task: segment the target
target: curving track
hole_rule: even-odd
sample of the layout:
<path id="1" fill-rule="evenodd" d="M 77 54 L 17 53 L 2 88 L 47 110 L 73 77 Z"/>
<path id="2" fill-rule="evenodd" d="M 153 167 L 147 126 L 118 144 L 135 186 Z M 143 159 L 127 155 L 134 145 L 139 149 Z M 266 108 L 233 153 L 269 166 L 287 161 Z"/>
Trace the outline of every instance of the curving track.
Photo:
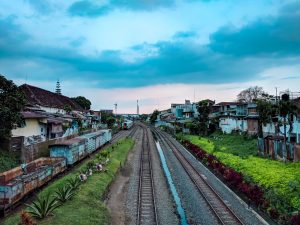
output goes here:
<path id="1" fill-rule="evenodd" d="M 141 225 L 154 225 L 158 224 L 156 209 L 155 195 L 154 190 L 153 178 L 152 169 L 150 149 L 149 145 L 148 132 L 146 126 L 140 126 L 143 131 L 142 150 L 140 160 L 139 180 L 138 195 L 137 219 L 136 224 Z"/>
<path id="2" fill-rule="evenodd" d="M 184 155 L 177 149 L 176 144 L 174 144 L 174 140 L 171 139 L 164 133 L 155 129 L 153 130 L 157 137 L 160 143 L 166 148 L 170 148 L 186 172 L 197 188 L 199 192 L 203 197 L 215 215 L 220 224 L 225 225 L 245 225 L 226 204 L 218 194 L 194 167 Z"/>

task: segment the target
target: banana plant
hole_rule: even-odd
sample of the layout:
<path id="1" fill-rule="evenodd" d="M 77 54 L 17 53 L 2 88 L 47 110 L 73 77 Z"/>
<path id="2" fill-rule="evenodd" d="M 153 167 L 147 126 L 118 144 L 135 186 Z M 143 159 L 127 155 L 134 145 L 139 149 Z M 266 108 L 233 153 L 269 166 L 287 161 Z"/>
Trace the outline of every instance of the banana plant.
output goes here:
<path id="1" fill-rule="evenodd" d="M 57 191 L 55 191 L 55 196 L 54 194 L 55 199 L 61 203 L 63 203 L 72 198 L 76 193 L 75 189 L 74 189 L 69 185 L 65 185 L 67 186 L 59 187 Z"/>
<path id="2" fill-rule="evenodd" d="M 59 202 L 54 198 L 51 199 L 49 193 L 47 196 L 43 196 L 36 198 L 38 199 L 31 204 L 32 205 L 26 204 L 28 207 L 28 208 L 27 212 L 31 214 L 31 216 L 38 219 L 42 219 L 46 217 L 52 213 L 58 206 L 60 206 Z"/>

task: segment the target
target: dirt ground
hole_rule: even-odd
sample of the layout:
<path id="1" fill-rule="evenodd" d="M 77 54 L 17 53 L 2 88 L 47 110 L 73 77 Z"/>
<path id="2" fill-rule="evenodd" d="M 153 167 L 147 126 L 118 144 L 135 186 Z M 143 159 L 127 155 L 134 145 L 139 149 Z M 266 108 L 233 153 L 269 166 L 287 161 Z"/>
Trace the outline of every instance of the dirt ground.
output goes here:
<path id="1" fill-rule="evenodd" d="M 136 143 L 132 151 L 129 152 L 125 165 L 123 165 L 109 189 L 105 202 L 111 213 L 111 225 L 130 225 L 132 222 L 130 217 L 126 215 L 125 209 L 126 195 L 127 197 L 129 179 L 132 171 L 132 165 L 129 163 L 134 155 L 135 150 L 137 147 L 137 143 Z"/>

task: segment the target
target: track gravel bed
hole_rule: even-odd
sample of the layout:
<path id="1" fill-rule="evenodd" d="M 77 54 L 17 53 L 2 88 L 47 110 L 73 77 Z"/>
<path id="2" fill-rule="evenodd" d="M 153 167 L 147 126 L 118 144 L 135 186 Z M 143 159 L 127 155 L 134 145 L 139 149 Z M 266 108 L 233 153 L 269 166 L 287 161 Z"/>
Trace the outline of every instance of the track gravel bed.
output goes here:
<path id="1" fill-rule="evenodd" d="M 219 224 L 207 203 L 199 193 L 193 182 L 190 179 L 188 175 L 184 170 L 182 166 L 169 147 L 160 142 L 161 147 L 163 151 L 169 168 L 175 185 L 178 193 L 181 199 L 182 204 L 186 214 L 188 222 L 191 225 L 201 224 L 206 225 L 206 224 L 213 225 L 219 225 Z"/>
<path id="2" fill-rule="evenodd" d="M 172 196 L 169 190 L 165 175 L 161 166 L 160 158 L 153 138 L 149 138 L 149 143 L 151 151 L 152 157 L 152 163 L 154 182 L 156 198 L 157 209 L 158 217 L 159 224 L 164 225 L 175 225 L 180 224 L 180 223 L 177 212 L 176 205 L 173 200 Z M 149 129 L 148 132 L 149 137 L 153 137 Z"/>
<path id="3" fill-rule="evenodd" d="M 169 191 L 165 177 L 163 171 L 161 167 L 160 161 L 151 132 L 150 132 L 148 128 L 149 145 L 151 150 L 153 175 L 155 191 L 156 206 L 157 208 L 158 223 L 161 225 L 175 225 L 179 224 L 179 220 L 176 211 L 175 204 L 171 195 Z M 132 158 L 128 163 L 130 164 L 132 169 L 128 184 L 127 194 L 126 201 L 126 217 L 130 219 L 132 225 L 136 224 L 137 208 L 138 192 L 139 176 L 140 160 L 142 145 L 142 128 L 140 127 L 135 135 L 135 139 L 136 143 L 133 150 L 134 154 Z M 137 123 L 138 126 L 145 126 L 144 124 Z"/>

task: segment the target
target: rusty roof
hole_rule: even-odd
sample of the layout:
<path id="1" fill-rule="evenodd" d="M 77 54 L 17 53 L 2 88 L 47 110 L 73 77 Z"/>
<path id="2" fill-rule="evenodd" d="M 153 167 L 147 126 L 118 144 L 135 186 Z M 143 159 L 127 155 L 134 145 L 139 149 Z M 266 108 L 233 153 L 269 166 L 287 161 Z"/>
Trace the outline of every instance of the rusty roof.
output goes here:
<path id="1" fill-rule="evenodd" d="M 37 105 L 62 109 L 69 105 L 73 110 L 83 111 L 83 108 L 73 100 L 67 96 L 61 95 L 33 86 L 26 84 L 24 84 L 20 86 L 20 88 L 24 93 L 28 104 L 33 106 Z"/>

